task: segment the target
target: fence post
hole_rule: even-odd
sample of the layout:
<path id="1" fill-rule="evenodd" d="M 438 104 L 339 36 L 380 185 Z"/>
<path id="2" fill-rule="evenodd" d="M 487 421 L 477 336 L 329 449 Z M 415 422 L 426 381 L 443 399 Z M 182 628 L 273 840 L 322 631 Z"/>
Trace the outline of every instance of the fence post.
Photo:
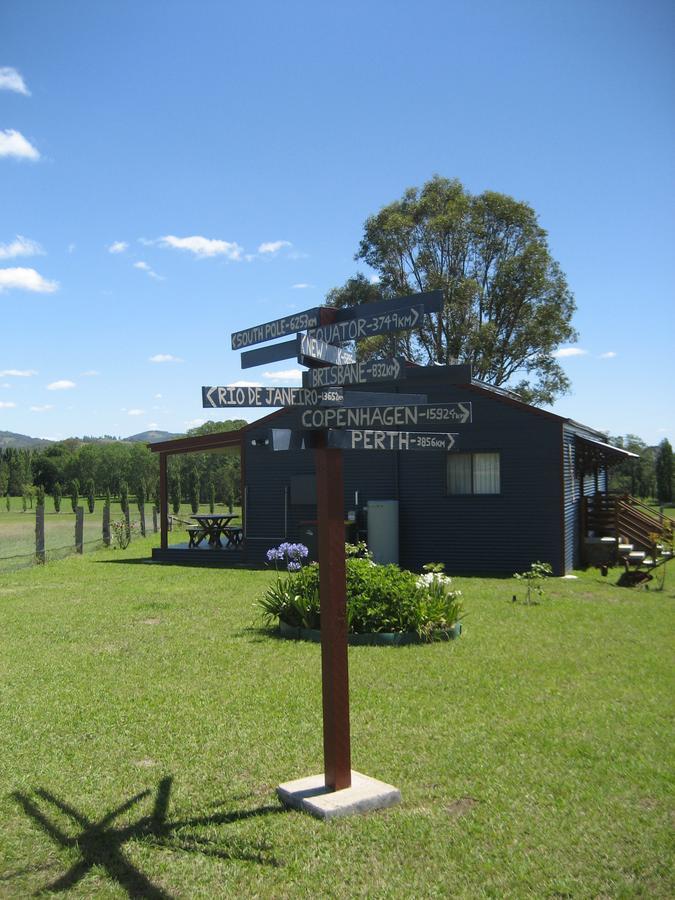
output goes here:
<path id="1" fill-rule="evenodd" d="M 35 529 L 36 551 L 36 558 L 39 563 L 45 563 L 46 558 L 45 553 L 45 538 L 44 515 L 44 504 L 38 504 L 36 508 L 36 524 Z"/>
<path id="2" fill-rule="evenodd" d="M 110 547 L 111 540 L 110 535 L 110 505 L 105 504 L 103 509 L 102 532 L 103 543 L 105 547 Z"/>
<path id="3" fill-rule="evenodd" d="M 139 506 L 140 526 L 141 536 L 145 538 L 146 534 L 145 507 L 145 506 L 143 505 Z"/>
<path id="4" fill-rule="evenodd" d="M 82 554 L 83 552 L 83 537 L 84 515 L 84 507 L 78 506 L 76 510 L 75 529 L 75 549 L 77 553 Z"/>
<path id="5" fill-rule="evenodd" d="M 153 524 L 153 532 L 157 534 L 158 528 L 157 507 L 153 506 L 152 514 Z"/>

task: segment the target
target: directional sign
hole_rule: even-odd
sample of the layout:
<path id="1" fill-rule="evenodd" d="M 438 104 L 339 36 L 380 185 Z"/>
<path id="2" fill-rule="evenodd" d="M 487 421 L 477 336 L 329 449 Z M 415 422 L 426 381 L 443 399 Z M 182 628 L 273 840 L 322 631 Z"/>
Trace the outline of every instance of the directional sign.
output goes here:
<path id="1" fill-rule="evenodd" d="M 362 304 L 356 306 L 331 309 L 332 317 L 327 321 L 341 322 L 367 315 L 379 315 L 398 310 L 403 310 L 413 306 L 422 306 L 426 314 L 441 312 L 443 305 L 443 291 L 438 291 L 425 292 Z"/>
<path id="2" fill-rule="evenodd" d="M 306 334 L 298 335 L 298 351 L 297 358 L 299 363 L 309 364 L 304 360 L 318 361 L 334 365 L 344 365 L 356 362 L 356 356 L 353 352 L 332 344 L 317 336 L 317 331 L 311 331 Z"/>
<path id="3" fill-rule="evenodd" d="M 438 450 L 449 451 L 454 449 L 458 434 L 450 433 L 362 430 L 330 430 L 328 434 L 328 446 L 332 448 L 351 450 L 391 450 L 396 451 L 419 450 Z"/>
<path id="4" fill-rule="evenodd" d="M 319 326 L 321 308 L 317 307 L 302 312 L 243 330 L 232 334 L 232 350 L 239 350 L 252 345 L 271 340 Z"/>
<path id="5" fill-rule="evenodd" d="M 297 335 L 292 339 L 263 347 L 245 351 L 241 353 L 241 367 L 245 369 L 260 365 L 264 365 L 286 359 L 297 358 L 298 362 L 310 366 L 315 360 L 333 365 L 350 363 L 356 361 L 355 354 L 342 348 L 330 345 L 323 341 L 311 338 L 303 333 Z"/>
<path id="6" fill-rule="evenodd" d="M 381 392 L 376 392 L 357 390 L 353 391 L 345 390 L 343 394 L 343 406 L 348 407 L 396 406 L 415 405 L 422 405 L 428 403 L 428 397 L 424 394 Z"/>
<path id="7" fill-rule="evenodd" d="M 296 357 L 298 352 L 297 336 L 289 340 L 280 342 L 276 344 L 241 352 L 241 368 L 244 369 L 260 365 L 265 365 L 282 360 L 289 359 Z"/>
<path id="8" fill-rule="evenodd" d="M 306 409 L 301 414 L 300 421 L 303 428 L 310 429 L 339 428 L 355 429 L 381 428 L 400 428 L 425 426 L 437 424 L 460 423 L 464 424 L 471 421 L 471 403 L 449 403 L 411 406 L 334 407 Z"/>
<path id="9" fill-rule="evenodd" d="M 320 326 L 308 332 L 308 337 L 334 344 L 349 341 L 357 341 L 370 337 L 394 331 L 407 330 L 414 328 L 422 319 L 424 315 L 424 308 L 421 304 L 405 308 L 389 310 L 376 313 L 364 313 L 344 321 Z M 366 310 L 368 305 L 364 304 L 361 308 Z"/>
<path id="10" fill-rule="evenodd" d="M 313 387 L 329 387 L 339 385 L 347 385 L 383 381 L 394 381 L 405 377 L 405 360 L 401 358 L 392 358 L 383 360 L 370 360 L 346 365 L 312 369 L 303 373 L 303 385 L 308 388 Z"/>
<path id="11" fill-rule="evenodd" d="M 421 315 L 440 311 L 443 305 L 443 291 L 432 291 L 344 308 L 317 307 L 241 331 L 232 333 L 232 350 L 241 350 L 249 346 L 287 336 L 291 334 L 320 327 L 322 315 L 325 322 L 344 323 L 366 317 L 391 317 L 396 313 L 401 317 L 414 306 L 417 311 L 416 323 Z M 391 318 L 391 324 L 385 331 L 414 327 L 412 324 L 393 324 L 395 318 Z M 372 331 L 373 334 L 385 333 L 381 331 Z M 328 340 L 319 334 L 315 336 Z"/>
<path id="12" fill-rule="evenodd" d="M 230 385 L 224 386 L 202 387 L 202 404 L 204 408 L 253 407 L 309 406 L 343 404 L 343 393 L 341 389 L 322 390 L 287 387 L 259 387 Z"/>

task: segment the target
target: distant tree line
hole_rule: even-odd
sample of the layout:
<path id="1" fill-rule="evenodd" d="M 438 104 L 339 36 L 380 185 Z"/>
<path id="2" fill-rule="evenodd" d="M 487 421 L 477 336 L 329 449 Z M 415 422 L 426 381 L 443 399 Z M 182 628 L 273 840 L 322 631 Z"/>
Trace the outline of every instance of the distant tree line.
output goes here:
<path id="1" fill-rule="evenodd" d="M 120 441 L 85 443 L 77 439 L 69 439 L 41 449 L 0 448 L 0 496 L 23 497 L 24 508 L 31 508 L 39 490 L 50 495 L 58 508 L 62 496 L 68 497 L 71 505 L 78 505 L 80 494 L 92 513 L 96 497 L 110 496 L 121 501 L 130 494 L 139 502 L 158 503 L 159 471 L 157 454 L 151 452 L 146 444 Z M 190 503 L 195 512 L 200 504 L 238 505 L 241 501 L 239 452 L 227 451 L 220 453 L 181 454 L 170 457 L 168 471 L 169 503 L 176 513 L 182 503 Z M 674 499 L 674 466 L 672 446 L 666 438 L 656 447 L 650 447 L 635 434 L 610 438 L 611 443 L 637 454 L 639 458 L 627 460 L 610 469 L 610 490 L 669 503 Z M 208 423 L 188 431 L 188 436 L 236 430 L 246 424 L 242 419 Z"/>
<path id="2" fill-rule="evenodd" d="M 110 496 L 118 500 L 130 494 L 139 502 L 159 503 L 159 455 L 151 452 L 146 444 L 116 440 L 87 443 L 78 439 L 68 439 L 41 449 L 0 448 L 0 496 L 24 496 L 24 509 L 28 501 L 31 507 L 38 490 L 50 495 L 58 507 L 62 496 L 69 498 L 72 505 L 77 505 L 81 496 L 92 512 L 96 497 Z M 172 456 L 169 461 L 169 486 L 171 499 L 194 504 L 205 503 L 239 504 L 241 500 L 239 454 L 236 450 L 219 453 L 197 453 Z M 188 436 L 236 430 L 246 424 L 242 419 L 222 422 L 208 422 L 187 432 Z"/>
<path id="3" fill-rule="evenodd" d="M 637 454 L 639 458 L 626 460 L 610 469 L 610 490 L 643 498 L 654 498 L 663 503 L 672 503 L 674 491 L 673 477 L 674 467 L 672 446 L 666 438 L 656 447 L 650 447 L 640 438 L 633 434 L 610 438 L 612 444 Z"/>

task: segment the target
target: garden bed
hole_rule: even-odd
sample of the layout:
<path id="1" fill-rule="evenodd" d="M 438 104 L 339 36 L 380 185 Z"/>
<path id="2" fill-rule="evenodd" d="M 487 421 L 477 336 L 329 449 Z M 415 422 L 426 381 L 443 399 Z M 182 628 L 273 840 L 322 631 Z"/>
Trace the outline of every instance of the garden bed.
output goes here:
<path id="1" fill-rule="evenodd" d="M 347 642 L 351 645 L 396 646 L 425 643 L 429 642 L 428 638 L 423 638 L 416 632 L 374 632 L 361 634 L 353 633 L 348 634 Z M 312 629 L 291 625 L 279 619 L 279 635 L 286 639 L 302 640 L 320 643 L 322 632 L 318 629 Z M 432 640 L 450 640 L 458 638 L 462 632 L 462 624 L 458 622 L 445 631 L 435 632 L 432 636 Z"/>

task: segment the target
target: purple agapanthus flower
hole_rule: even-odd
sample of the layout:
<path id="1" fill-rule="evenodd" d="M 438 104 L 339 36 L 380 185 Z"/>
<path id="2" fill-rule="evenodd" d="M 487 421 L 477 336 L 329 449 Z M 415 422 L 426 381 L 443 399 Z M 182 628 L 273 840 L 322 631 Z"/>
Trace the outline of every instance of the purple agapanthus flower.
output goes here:
<path id="1" fill-rule="evenodd" d="M 302 566 L 301 560 L 307 558 L 309 553 L 308 549 L 304 544 L 298 543 L 283 542 L 276 548 L 270 548 L 266 554 L 268 562 L 287 560 L 287 568 L 289 572 L 299 571 Z"/>

